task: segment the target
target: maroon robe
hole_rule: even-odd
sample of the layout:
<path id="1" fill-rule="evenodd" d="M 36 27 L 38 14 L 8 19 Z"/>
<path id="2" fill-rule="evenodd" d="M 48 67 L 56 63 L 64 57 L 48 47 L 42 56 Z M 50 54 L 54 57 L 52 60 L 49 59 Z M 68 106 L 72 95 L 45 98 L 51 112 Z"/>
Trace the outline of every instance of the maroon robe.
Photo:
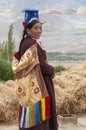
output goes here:
<path id="1" fill-rule="evenodd" d="M 50 119 L 45 121 L 41 124 L 30 128 L 18 128 L 21 130 L 58 130 L 58 126 L 56 112 L 56 108 L 55 97 L 54 88 L 52 80 L 52 78 L 54 74 L 54 67 L 48 64 L 46 60 L 46 52 L 43 48 L 42 50 L 41 46 L 38 44 L 37 43 L 38 53 L 40 64 L 41 71 L 46 85 L 50 98 L 50 103 L 51 115 Z M 36 44 L 36 40 L 33 39 L 28 37 L 29 38 L 25 38 L 21 46 L 19 51 L 20 53 L 20 57 L 24 54 L 26 50 L 32 46 L 34 44 Z"/>

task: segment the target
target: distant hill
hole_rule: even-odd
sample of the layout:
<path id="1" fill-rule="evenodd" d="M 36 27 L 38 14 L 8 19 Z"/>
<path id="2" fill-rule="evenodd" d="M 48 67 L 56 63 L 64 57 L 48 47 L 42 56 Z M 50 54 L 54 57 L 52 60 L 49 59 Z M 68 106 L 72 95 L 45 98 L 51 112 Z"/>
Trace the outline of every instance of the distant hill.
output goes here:
<path id="1" fill-rule="evenodd" d="M 43 33 L 40 39 L 43 45 L 47 51 L 67 53 L 71 52 L 80 53 L 85 53 L 86 51 L 86 17 L 84 15 L 80 15 L 74 14 L 73 15 L 67 14 L 68 15 L 63 14 L 59 15 L 61 14 L 50 15 L 52 14 L 40 14 L 40 21 L 45 22 L 43 26 Z M 3 13 L 3 16 L 1 12 L 0 15 L 0 42 L 7 39 L 7 34 L 9 29 L 9 25 L 12 24 L 13 24 L 14 28 L 14 36 L 16 43 L 16 48 L 18 48 L 20 40 L 22 35 L 23 29 L 22 23 L 24 19 L 24 14 L 19 11 L 16 13 Z"/>
<path id="2" fill-rule="evenodd" d="M 64 12 L 64 14 L 75 14 L 76 12 L 76 10 L 72 9 L 66 9 Z"/>

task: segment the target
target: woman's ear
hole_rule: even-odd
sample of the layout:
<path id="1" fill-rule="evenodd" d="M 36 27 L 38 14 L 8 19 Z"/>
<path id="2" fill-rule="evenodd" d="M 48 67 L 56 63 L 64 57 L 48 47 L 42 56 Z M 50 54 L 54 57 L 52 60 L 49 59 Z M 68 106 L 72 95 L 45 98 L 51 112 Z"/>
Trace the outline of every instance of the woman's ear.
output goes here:
<path id="1" fill-rule="evenodd" d="M 30 29 L 27 28 L 26 31 L 28 33 L 30 33 Z"/>

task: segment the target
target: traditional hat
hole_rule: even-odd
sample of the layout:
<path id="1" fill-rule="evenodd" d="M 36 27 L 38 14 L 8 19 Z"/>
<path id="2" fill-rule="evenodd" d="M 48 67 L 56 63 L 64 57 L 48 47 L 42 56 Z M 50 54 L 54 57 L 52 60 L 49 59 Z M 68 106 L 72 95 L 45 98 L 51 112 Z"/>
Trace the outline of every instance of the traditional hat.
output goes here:
<path id="1" fill-rule="evenodd" d="M 38 20 L 39 22 L 39 17 L 38 12 L 40 11 L 33 9 L 35 10 L 30 9 L 28 10 L 24 10 L 25 14 L 25 18 L 23 24 L 24 27 L 28 26 L 26 25 L 28 24 L 33 20 Z"/>

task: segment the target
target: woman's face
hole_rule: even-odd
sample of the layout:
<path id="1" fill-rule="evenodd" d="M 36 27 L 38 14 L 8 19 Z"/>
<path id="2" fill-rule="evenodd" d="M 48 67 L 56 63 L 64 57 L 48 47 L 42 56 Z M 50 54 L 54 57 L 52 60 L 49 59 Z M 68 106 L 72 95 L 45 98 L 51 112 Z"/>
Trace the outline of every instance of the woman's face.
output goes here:
<path id="1" fill-rule="evenodd" d="M 27 29 L 27 33 L 32 35 L 35 39 L 39 39 L 41 35 L 42 31 L 42 27 L 41 23 L 36 23 L 36 25 L 35 23 L 31 29 Z"/>

